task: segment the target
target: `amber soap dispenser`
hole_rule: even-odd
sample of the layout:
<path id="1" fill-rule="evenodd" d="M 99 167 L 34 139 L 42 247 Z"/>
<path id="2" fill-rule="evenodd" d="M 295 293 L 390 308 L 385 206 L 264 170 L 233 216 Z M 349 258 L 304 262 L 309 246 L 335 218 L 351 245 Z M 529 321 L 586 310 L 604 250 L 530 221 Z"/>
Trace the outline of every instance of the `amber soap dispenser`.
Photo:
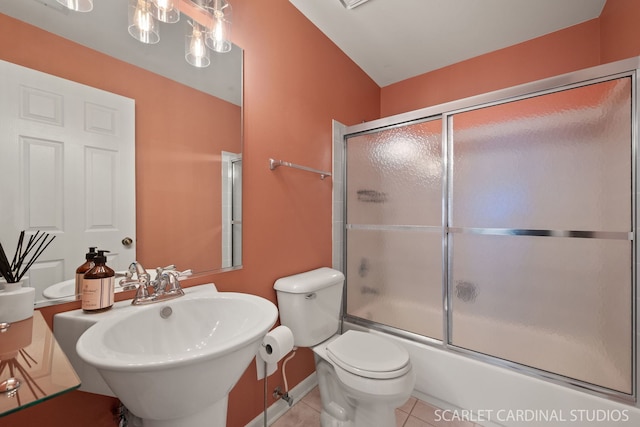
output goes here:
<path id="1" fill-rule="evenodd" d="M 98 250 L 97 254 L 93 260 L 95 265 L 87 272 L 83 275 L 82 294 L 82 309 L 86 312 L 97 312 L 104 311 L 112 307 L 114 300 L 115 272 L 106 265 L 106 259 L 105 250 Z"/>
<path id="2" fill-rule="evenodd" d="M 89 247 L 89 252 L 87 252 L 85 257 L 86 261 L 80 266 L 76 269 L 75 280 L 75 295 L 80 295 L 82 292 L 82 283 L 84 278 L 84 274 L 88 272 L 94 265 L 94 259 L 97 254 L 97 247 Z"/>

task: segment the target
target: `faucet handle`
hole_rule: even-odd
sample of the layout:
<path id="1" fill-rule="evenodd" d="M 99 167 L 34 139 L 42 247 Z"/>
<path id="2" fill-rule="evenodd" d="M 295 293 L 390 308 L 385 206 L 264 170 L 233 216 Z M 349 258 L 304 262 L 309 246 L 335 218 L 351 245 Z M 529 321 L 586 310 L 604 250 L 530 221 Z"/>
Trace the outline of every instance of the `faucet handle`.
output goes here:
<path id="1" fill-rule="evenodd" d="M 171 271 L 167 271 L 162 275 L 166 278 L 168 286 L 167 286 L 165 291 L 167 294 L 171 294 L 184 295 L 184 292 L 181 287 L 178 278 L 181 273 L 177 271 L 173 270 Z"/>
<path id="2" fill-rule="evenodd" d="M 192 275 L 193 273 L 192 269 L 188 269 L 180 272 L 178 272 L 178 278 L 187 278 L 187 277 Z"/>
<path id="3" fill-rule="evenodd" d="M 177 268 L 176 267 L 174 264 L 163 267 L 157 267 L 156 270 L 156 277 L 159 277 L 163 273 L 169 271 L 173 271 Z"/>
<path id="4" fill-rule="evenodd" d="M 149 293 L 148 286 L 148 282 L 144 279 L 139 281 L 139 285 L 137 289 L 135 297 L 132 301 L 132 305 L 137 305 L 142 304 L 146 302 L 149 302 L 155 299 L 155 295 Z"/>

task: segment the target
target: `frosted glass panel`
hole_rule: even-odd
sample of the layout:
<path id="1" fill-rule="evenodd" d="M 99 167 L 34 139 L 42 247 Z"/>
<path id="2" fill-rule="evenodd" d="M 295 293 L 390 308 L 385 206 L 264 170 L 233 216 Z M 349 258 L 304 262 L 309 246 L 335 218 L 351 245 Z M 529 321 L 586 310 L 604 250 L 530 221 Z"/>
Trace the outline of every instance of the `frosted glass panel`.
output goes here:
<path id="1" fill-rule="evenodd" d="M 442 153 L 442 120 L 433 120 L 363 135 L 352 137 L 347 141 L 347 222 L 361 224 L 442 225 L 442 176 L 443 172 Z"/>
<path id="2" fill-rule="evenodd" d="M 347 313 L 351 315 L 437 339 L 442 339 L 443 322 L 442 300 L 442 235 L 438 232 L 407 230 L 352 230 L 347 230 Z"/>
<path id="3" fill-rule="evenodd" d="M 451 301 L 452 309 L 451 340 L 454 345 L 580 380 L 626 393 L 632 393 L 632 289 L 631 242 L 622 240 L 579 239 L 521 236 L 495 236 L 464 234 L 451 234 Z"/>
<path id="4" fill-rule="evenodd" d="M 392 126 L 371 133 L 348 137 L 346 144 L 345 230 L 347 293 L 345 310 L 348 315 L 439 340 L 483 360 L 524 369 L 538 376 L 548 376 L 612 395 L 634 395 L 634 252 L 633 157 L 632 78 L 626 77 L 455 113 L 443 111 L 446 123 L 439 120 Z M 446 283 L 447 299 L 443 298 L 442 281 Z"/>
<path id="5" fill-rule="evenodd" d="M 629 231 L 631 224 L 631 78 L 620 79 L 457 114 L 453 117 L 453 165 L 451 227 L 467 227 L 610 231 Z"/>
<path id="6" fill-rule="evenodd" d="M 443 323 L 442 296 L 442 199 L 443 184 L 442 121 L 438 119 L 384 130 L 378 132 L 349 138 L 346 145 L 347 181 L 346 199 L 347 205 L 346 263 L 347 287 L 347 314 L 437 339 L 442 339 Z"/>

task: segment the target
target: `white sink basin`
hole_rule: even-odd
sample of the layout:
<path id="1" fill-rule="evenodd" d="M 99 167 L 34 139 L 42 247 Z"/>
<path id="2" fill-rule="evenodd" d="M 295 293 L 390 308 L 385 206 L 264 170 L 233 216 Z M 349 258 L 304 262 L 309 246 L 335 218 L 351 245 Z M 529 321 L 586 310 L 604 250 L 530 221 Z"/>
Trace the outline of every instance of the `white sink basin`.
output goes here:
<path id="1" fill-rule="evenodd" d="M 60 282 L 59 282 L 49 286 L 43 290 L 43 297 L 50 299 L 57 299 L 64 298 L 75 297 L 75 279 L 72 279 Z"/>
<path id="2" fill-rule="evenodd" d="M 191 293 L 176 299 L 150 305 L 132 307 L 119 316 L 113 316 L 97 323 L 82 334 L 75 349 L 82 360 L 96 368 L 114 393 L 132 413 L 144 419 L 144 426 L 179 426 L 226 425 L 227 395 L 255 356 L 262 340 L 277 319 L 277 309 L 270 301 L 254 295 L 235 293 Z"/>

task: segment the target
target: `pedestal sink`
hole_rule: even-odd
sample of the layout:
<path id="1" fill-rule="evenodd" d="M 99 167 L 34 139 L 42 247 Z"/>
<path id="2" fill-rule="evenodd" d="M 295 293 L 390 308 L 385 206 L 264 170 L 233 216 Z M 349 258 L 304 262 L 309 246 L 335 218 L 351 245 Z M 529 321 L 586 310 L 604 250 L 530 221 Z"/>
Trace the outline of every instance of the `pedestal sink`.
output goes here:
<path id="1" fill-rule="evenodd" d="M 86 363 L 95 367 L 115 394 L 131 412 L 144 420 L 144 427 L 186 427 L 225 426 L 228 394 L 255 356 L 262 340 L 277 319 L 277 309 L 270 301 L 254 295 L 224 292 L 191 293 L 176 299 L 150 305 L 132 307 L 120 316 L 113 316 L 97 323 L 82 334 L 76 345 L 77 353 Z"/>

